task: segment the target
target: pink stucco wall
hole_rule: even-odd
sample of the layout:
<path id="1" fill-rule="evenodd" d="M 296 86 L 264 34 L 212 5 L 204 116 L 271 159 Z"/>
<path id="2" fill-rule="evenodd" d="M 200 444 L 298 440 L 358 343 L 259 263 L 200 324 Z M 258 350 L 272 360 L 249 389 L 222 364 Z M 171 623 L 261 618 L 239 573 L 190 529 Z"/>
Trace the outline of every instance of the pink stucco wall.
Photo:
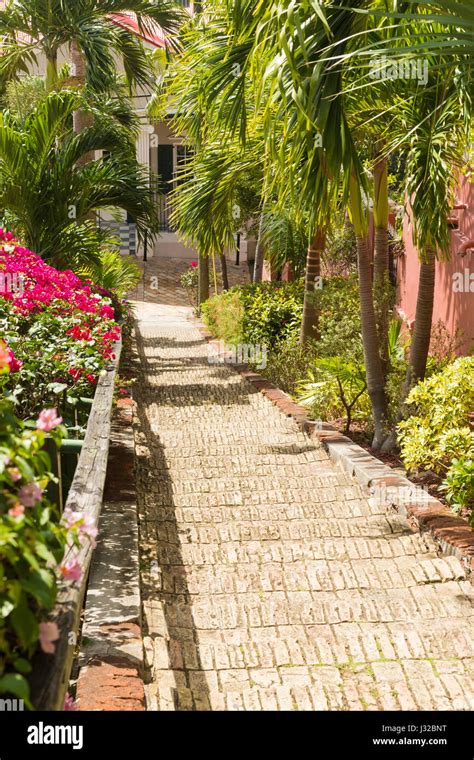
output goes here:
<path id="1" fill-rule="evenodd" d="M 461 245 L 474 237 L 474 185 L 463 178 L 460 183 L 456 199 L 458 203 L 466 203 L 467 209 L 452 212 L 459 220 L 459 229 L 451 230 L 451 260 L 445 263 L 438 262 L 436 268 L 436 283 L 433 324 L 441 320 L 452 335 L 458 326 L 464 333 L 463 352 L 471 352 L 474 347 L 474 247 L 462 258 L 458 253 Z M 411 225 L 408 213 L 404 227 L 405 254 L 398 260 L 398 307 L 401 314 L 410 322 L 415 319 L 419 269 L 418 253 L 412 244 Z M 467 292 L 455 292 L 453 276 L 458 273 L 462 273 L 468 285 Z M 469 288 L 469 276 L 472 276 L 471 292 Z"/>

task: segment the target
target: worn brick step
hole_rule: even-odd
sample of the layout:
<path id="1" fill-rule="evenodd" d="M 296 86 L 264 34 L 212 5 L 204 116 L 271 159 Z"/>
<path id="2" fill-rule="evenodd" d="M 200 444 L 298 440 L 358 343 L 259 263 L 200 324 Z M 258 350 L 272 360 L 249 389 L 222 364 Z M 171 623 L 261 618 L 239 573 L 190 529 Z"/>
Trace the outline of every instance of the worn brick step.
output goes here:
<path id="1" fill-rule="evenodd" d="M 160 709 L 195 710 L 391 710 L 448 709 L 471 710 L 473 700 L 465 693 L 470 679 L 464 674 L 451 674 L 450 664 L 442 661 L 433 664 L 441 669 L 436 671 L 429 662 L 378 662 L 367 665 L 355 665 L 346 669 L 324 666 L 314 668 L 294 667 L 274 669 L 224 670 L 217 673 L 196 672 L 185 675 L 177 671 L 157 671 L 157 692 Z"/>
<path id="2" fill-rule="evenodd" d="M 187 530 L 190 526 L 220 529 L 224 523 L 227 527 L 235 523 L 246 523 L 250 522 L 271 524 L 276 522 L 311 521 L 330 518 L 342 520 L 346 519 L 348 504 L 354 519 L 366 516 L 379 516 L 383 520 L 386 515 L 386 510 L 377 511 L 369 508 L 364 501 L 355 499 L 345 504 L 339 501 L 329 502 L 325 505 L 315 504 L 298 504 L 289 500 L 280 504 L 276 503 L 257 505 L 250 503 L 246 504 L 243 498 L 240 505 L 230 504 L 196 505 L 192 506 L 184 505 L 169 505 L 169 499 L 163 499 L 168 501 L 168 505 L 157 505 L 152 499 L 150 505 L 146 508 L 140 504 L 140 513 L 143 519 L 151 524 L 178 523 L 181 530 Z M 203 497 L 202 502 L 208 501 Z M 186 499 L 179 499 L 180 503 Z"/>
<path id="3" fill-rule="evenodd" d="M 315 515 L 326 508 L 330 511 L 333 505 L 342 505 L 341 500 L 333 498 L 333 493 L 329 491 L 327 500 L 315 500 L 314 491 L 302 492 L 300 500 L 296 496 L 296 492 L 286 493 L 280 490 L 260 492 L 250 490 L 246 492 L 239 491 L 215 493 L 196 493 L 182 494 L 176 493 L 156 494 L 147 499 L 148 509 L 153 509 L 161 507 L 194 507 L 198 508 L 213 507 L 233 507 L 258 505 L 287 506 L 299 504 L 313 506 Z M 356 497 L 350 501 L 344 517 L 348 520 L 355 516 L 350 508 L 357 505 L 362 506 L 366 514 L 372 513 L 380 514 L 379 510 L 388 511 L 385 507 L 371 507 L 366 500 L 360 499 Z"/>
<path id="4" fill-rule="evenodd" d="M 341 556 L 336 568 L 325 560 L 297 562 L 288 567 L 282 564 L 268 563 L 263 566 L 245 563 L 241 563 L 234 566 L 190 568 L 176 566 L 170 569 L 150 566 L 148 573 L 144 569 L 144 581 L 153 585 L 154 590 L 169 594 L 186 594 L 190 595 L 260 593 L 271 591 L 335 591 L 347 589 L 399 589 L 432 583 L 443 583 L 466 579 L 466 570 L 455 557 L 420 559 L 416 556 L 392 559 L 348 560 Z"/>
<path id="5" fill-rule="evenodd" d="M 202 448 L 202 443 L 197 452 L 196 448 L 170 447 L 163 451 L 163 447 L 156 444 L 147 447 L 153 456 L 167 454 L 162 466 L 167 470 L 179 467 L 186 473 L 196 468 L 201 471 L 210 472 L 214 469 L 221 471 L 228 472 L 233 465 L 245 467 L 252 472 L 259 467 L 271 468 L 274 473 L 276 460 L 280 467 L 293 468 L 307 467 L 317 475 L 320 472 L 331 476 L 335 473 L 347 483 L 349 476 L 342 471 L 335 468 L 330 462 L 319 446 L 316 451 L 321 453 L 321 460 L 314 457 L 315 447 L 310 444 L 303 446 L 298 445 L 293 453 L 284 452 L 272 453 L 265 451 L 264 446 L 253 452 L 232 449 L 229 454 L 222 458 L 218 456 L 221 449 L 218 450 L 216 446 Z"/>
<path id="6" fill-rule="evenodd" d="M 213 523 L 177 527 L 175 520 L 167 523 L 156 522 L 155 539 L 162 544 L 182 545 L 188 543 L 199 544 L 215 544 L 231 542 L 279 541 L 286 540 L 300 541 L 327 537 L 332 538 L 364 537 L 371 538 L 390 537 L 394 535 L 408 535 L 412 533 L 405 520 L 395 516 L 390 518 L 374 516 L 355 517 L 349 521 L 345 520 L 316 518 L 315 513 L 311 519 L 280 522 L 236 521 L 221 525 Z M 154 524 L 149 520 L 148 526 Z"/>
<path id="7" fill-rule="evenodd" d="M 313 668 L 337 666 L 340 670 L 354 670 L 363 666 L 369 671 L 374 663 L 399 661 L 425 663 L 436 673 L 436 660 L 451 660 L 452 651 L 447 644 L 440 647 L 435 641 L 423 656 L 416 656 L 412 651 L 417 649 L 417 643 L 401 634 L 392 639 L 379 637 L 356 638 L 346 652 L 341 654 L 341 641 L 335 647 L 333 641 L 315 638 L 310 642 L 282 637 L 269 642 L 247 642 L 237 645 L 216 642 L 202 643 L 198 652 L 192 643 L 175 640 L 155 639 L 151 644 L 151 659 L 150 664 L 154 677 L 159 670 L 181 671 L 185 672 L 243 670 L 257 668 L 263 671 L 270 668 Z M 474 666 L 474 654 L 472 647 L 469 655 L 458 659 L 463 674 L 469 674 Z M 466 649 L 466 642 L 460 641 L 460 645 Z"/>
<path id="8" fill-rule="evenodd" d="M 166 594 L 166 615 L 169 627 L 201 630 L 214 630 L 245 627 L 258 628 L 264 626 L 304 624 L 309 625 L 355 622 L 386 623 L 409 620 L 418 625 L 420 621 L 457 617 L 467 627 L 474 622 L 474 615 L 472 603 L 472 587 L 469 582 L 448 581 L 444 583 L 418 586 L 406 589 L 395 588 L 388 591 L 374 589 L 331 591 L 278 591 L 238 594 L 233 597 L 223 594 L 210 594 L 202 593 L 190 603 L 186 595 Z"/>
<path id="9" fill-rule="evenodd" d="M 388 538 L 367 538 L 353 537 L 349 540 L 344 538 L 333 538 L 296 542 L 292 540 L 260 542 L 256 541 L 239 544 L 228 542 L 217 545 L 209 544 L 201 545 L 185 544 L 181 546 L 157 544 L 147 539 L 142 541 L 143 551 L 157 552 L 155 558 L 160 566 L 182 565 L 187 566 L 222 566 L 246 563 L 254 563 L 261 566 L 266 563 L 292 563 L 302 560 L 318 560 L 325 559 L 331 561 L 340 558 L 359 559 L 372 559 L 411 556 L 423 558 L 423 554 L 432 553 L 432 548 L 424 544 L 416 534 L 402 534 Z"/>
<path id="10" fill-rule="evenodd" d="M 148 663 L 156 668 L 217 670 L 232 668 L 260 667 L 265 668 L 286 665 L 331 664 L 346 665 L 354 663 L 394 660 L 421 660 L 446 659 L 450 661 L 452 672 L 474 672 L 474 643 L 468 631 L 459 627 L 459 618 L 442 620 L 438 622 L 420 621 L 415 630 L 409 620 L 386 624 L 362 623 L 342 623 L 331 626 L 323 624 L 309 626 L 300 624 L 200 631 L 198 637 L 180 635 L 176 637 L 166 627 L 165 602 L 145 603 L 147 619 L 151 627 L 160 632 L 148 638 Z M 457 657 L 452 656 L 454 648 Z"/>
<path id="11" fill-rule="evenodd" d="M 367 495 L 363 488 L 350 482 L 348 478 L 335 472 L 334 478 L 321 478 L 314 474 L 306 472 L 308 465 L 300 465 L 303 471 L 299 477 L 293 470 L 292 476 L 281 476 L 270 471 L 266 475 L 256 476 L 254 472 L 239 476 L 229 472 L 226 477 L 222 476 L 215 478 L 202 471 L 198 478 L 187 469 L 183 469 L 178 481 L 174 480 L 167 475 L 161 476 L 159 472 L 150 474 L 150 478 L 154 491 L 158 494 L 170 492 L 182 494 L 191 493 L 205 493 L 243 491 L 255 491 L 262 492 L 280 490 L 287 493 L 302 492 L 303 496 L 307 493 L 317 493 L 318 498 L 332 500 L 362 498 L 366 499 Z M 152 500 L 154 494 L 149 494 L 148 498 Z"/>

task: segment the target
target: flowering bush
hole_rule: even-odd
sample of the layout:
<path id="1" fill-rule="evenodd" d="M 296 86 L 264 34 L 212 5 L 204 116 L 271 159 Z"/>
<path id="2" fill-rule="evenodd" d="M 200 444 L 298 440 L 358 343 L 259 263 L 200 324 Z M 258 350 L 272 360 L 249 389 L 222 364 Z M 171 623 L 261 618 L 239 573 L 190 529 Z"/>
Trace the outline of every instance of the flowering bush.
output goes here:
<path id="1" fill-rule="evenodd" d="M 192 261 L 187 270 L 181 275 L 180 280 L 181 285 L 186 291 L 189 299 L 192 306 L 196 307 L 198 299 L 199 269 L 197 261 Z"/>
<path id="2" fill-rule="evenodd" d="M 120 336 L 120 329 L 114 319 L 115 314 L 111 299 L 106 292 L 80 280 L 72 271 L 62 272 L 48 265 L 37 255 L 15 243 L 10 234 L 0 229 L 0 337 L 3 341 L 2 351 L 10 356 L 10 378 L 6 388 L 20 417 L 35 415 L 44 405 L 53 407 L 59 404 L 58 396 L 66 400 L 92 396 L 94 387 L 101 372 L 113 356 L 113 345 Z"/>
<path id="3" fill-rule="evenodd" d="M 31 670 L 30 660 L 39 645 L 46 653 L 53 653 L 59 634 L 56 624 L 45 620 L 47 613 L 55 604 L 58 577 L 73 581 L 80 579 L 80 569 L 67 560 L 67 548 L 80 545 L 86 540 L 95 541 L 96 531 L 83 513 L 65 512 L 62 518 L 47 496 L 47 487 L 52 477 L 49 458 L 44 450 L 45 438 L 49 434 L 58 446 L 66 433 L 55 410 L 43 410 L 36 421 L 27 422 L 21 421 L 13 415 L 10 404 L 2 400 L 0 404 L 0 693 L 12 694 L 30 704 L 27 677 Z M 3 367 L 0 388 L 8 368 Z"/>
<path id="4" fill-rule="evenodd" d="M 97 530 L 87 515 L 67 509 L 62 515 L 48 497 L 48 485 L 53 479 L 50 460 L 45 448 L 46 438 L 52 438 L 58 447 L 67 433 L 63 423 L 74 425 L 73 407 L 81 396 L 92 396 L 99 376 L 113 356 L 113 345 L 120 335 L 110 294 L 82 281 L 72 271 L 61 272 L 45 263 L 40 257 L 16 243 L 11 234 L 0 230 L 0 404 L 0 694 L 12 694 L 30 706 L 27 677 L 31 670 L 30 660 L 39 646 L 47 654 L 53 654 L 59 633 L 56 623 L 47 620 L 47 613 L 54 607 L 58 581 L 79 582 L 83 571 L 74 556 L 74 548 L 88 542 L 95 544 Z"/>

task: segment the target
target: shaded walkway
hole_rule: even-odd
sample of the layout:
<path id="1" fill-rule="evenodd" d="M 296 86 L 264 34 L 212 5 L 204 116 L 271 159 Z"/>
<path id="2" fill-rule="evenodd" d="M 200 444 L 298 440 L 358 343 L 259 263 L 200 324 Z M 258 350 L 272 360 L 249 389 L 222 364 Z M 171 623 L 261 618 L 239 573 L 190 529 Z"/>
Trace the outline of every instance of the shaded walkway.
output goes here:
<path id="1" fill-rule="evenodd" d="M 406 521 L 369 502 L 361 488 L 331 463 L 323 450 L 229 367 L 208 364 L 209 348 L 189 318 L 189 311 L 175 294 L 158 292 L 158 298 L 137 304 L 137 342 L 142 371 L 135 392 L 138 410 L 135 426 L 142 557 L 142 587 L 147 656 L 150 664 L 149 708 L 163 710 L 255 710 L 472 709 L 474 705 L 474 649 L 472 588 L 459 561 L 451 557 L 438 558 L 430 540 L 412 533 Z"/>

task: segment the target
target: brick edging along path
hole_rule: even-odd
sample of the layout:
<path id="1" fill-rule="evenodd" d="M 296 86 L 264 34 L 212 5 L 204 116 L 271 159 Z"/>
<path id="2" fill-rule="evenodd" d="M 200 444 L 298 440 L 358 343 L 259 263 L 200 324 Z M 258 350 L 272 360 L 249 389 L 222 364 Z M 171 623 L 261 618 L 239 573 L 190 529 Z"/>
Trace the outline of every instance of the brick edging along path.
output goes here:
<path id="1" fill-rule="evenodd" d="M 304 432 L 320 441 L 333 461 L 341 466 L 343 470 L 356 479 L 372 493 L 383 492 L 386 496 L 388 505 L 408 519 L 412 526 L 422 532 L 428 531 L 443 553 L 456 556 L 470 571 L 474 570 L 474 531 L 465 520 L 455 515 L 450 509 L 405 477 L 396 474 L 393 470 L 342 433 L 327 423 L 316 422 L 310 419 L 305 408 L 297 404 L 284 392 L 271 382 L 245 365 L 246 364 L 229 364 L 256 389 L 275 405 L 283 413 L 294 420 Z M 222 341 L 217 340 L 199 320 L 193 319 L 202 336 L 216 349 L 224 359 L 232 359 L 234 355 L 232 351 L 222 352 Z"/>

